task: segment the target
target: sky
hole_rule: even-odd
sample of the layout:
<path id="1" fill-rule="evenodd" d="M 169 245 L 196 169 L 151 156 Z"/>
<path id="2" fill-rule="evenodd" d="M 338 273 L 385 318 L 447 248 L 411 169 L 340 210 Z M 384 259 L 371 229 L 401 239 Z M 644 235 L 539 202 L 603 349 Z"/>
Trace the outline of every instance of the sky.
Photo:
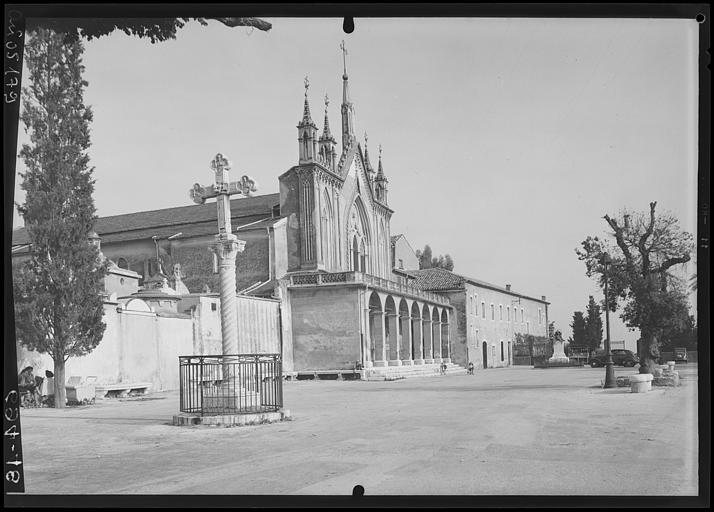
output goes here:
<path id="1" fill-rule="evenodd" d="M 86 103 L 93 108 L 91 163 L 95 168 L 97 213 L 103 216 L 192 204 L 187 193 L 194 182 L 212 183 L 210 161 L 218 151 L 231 158 L 233 178 L 247 173 L 259 183 L 259 193 L 278 193 L 278 176 L 298 163 L 297 126 L 302 114 L 305 75 L 310 78 L 309 98 L 314 121 L 322 128 L 325 93 L 330 96 L 329 115 L 333 135 L 340 141 L 340 111 L 343 59 L 339 41 L 345 40 L 351 99 L 356 111 L 355 131 L 360 138 L 367 132 L 372 163 L 376 166 L 378 144 L 383 146 L 383 168 L 389 180 L 389 204 L 393 211 L 391 234 L 403 233 L 415 250 L 429 243 L 435 254 L 451 254 L 456 272 L 536 297 L 547 296 L 550 317 L 568 338 L 573 311 L 584 311 L 590 294 L 600 299 L 603 293 L 586 274 L 574 251 L 588 235 L 604 236 L 608 229 L 603 214 L 615 215 L 623 208 L 646 212 L 650 201 L 658 201 L 658 210 L 674 212 L 685 230 L 696 234 L 698 23 L 675 19 L 355 18 L 355 32 L 345 35 L 340 18 L 265 18 L 274 25 L 268 33 L 244 27 L 230 28 L 211 20 L 206 28 L 192 21 L 173 40 L 156 44 L 120 33 L 85 42 Z M 629 333 L 616 314 L 611 316 L 611 337 L 633 348 L 638 333 Z M 16 178 L 16 202 L 24 199 Z M 692 261 L 684 271 L 690 275 L 697 270 Z M 29 141 L 21 129 L 19 144 Z M 16 213 L 13 226 L 23 225 Z"/>

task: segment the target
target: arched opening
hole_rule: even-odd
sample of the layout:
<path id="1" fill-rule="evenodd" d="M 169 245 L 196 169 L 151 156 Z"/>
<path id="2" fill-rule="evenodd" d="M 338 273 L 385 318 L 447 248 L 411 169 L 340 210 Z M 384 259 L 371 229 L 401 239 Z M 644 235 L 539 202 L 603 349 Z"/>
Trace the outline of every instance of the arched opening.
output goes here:
<path id="1" fill-rule="evenodd" d="M 441 340 L 440 317 L 439 312 L 437 307 L 434 307 L 432 313 L 432 353 L 434 359 L 441 359 Z"/>
<path id="2" fill-rule="evenodd" d="M 502 363 L 505 359 L 505 350 L 504 343 L 502 340 L 500 343 L 501 361 Z"/>
<path id="3" fill-rule="evenodd" d="M 441 358 L 450 358 L 450 351 L 449 328 L 449 322 L 448 315 L 446 309 L 443 309 L 441 316 Z"/>
<path id="4" fill-rule="evenodd" d="M 129 265 L 128 261 L 124 258 L 123 257 L 119 257 L 116 263 L 119 268 L 127 270 L 129 269 Z"/>
<path id="5" fill-rule="evenodd" d="M 409 309 L 406 301 L 403 297 L 400 301 L 399 310 L 399 343 L 400 351 L 399 358 L 403 361 L 409 361 L 413 359 L 410 319 Z"/>
<path id="6" fill-rule="evenodd" d="M 431 316 L 427 305 L 424 305 L 422 309 L 422 321 L 423 327 L 422 331 L 423 335 L 422 344 L 422 352 L 424 355 L 424 359 L 429 362 L 433 362 L 432 339 Z"/>
<path id="7" fill-rule="evenodd" d="M 488 368 L 488 346 L 486 341 L 485 340 L 482 344 L 482 349 L 483 369 Z"/>
<path id="8" fill-rule="evenodd" d="M 422 347 L 422 340 L 423 336 L 422 331 L 421 313 L 419 307 L 416 302 L 413 302 L 411 310 L 412 338 L 412 354 L 414 361 L 418 364 L 422 364 L 424 359 Z"/>
<path id="9" fill-rule="evenodd" d="M 397 321 L 397 313 L 395 304 L 392 296 L 388 296 L 385 301 L 385 342 L 386 340 L 385 350 L 388 360 L 395 362 L 399 359 L 398 332 Z"/>
<path id="10" fill-rule="evenodd" d="M 377 293 L 372 291 L 369 301 L 369 325 L 370 341 L 369 354 L 370 360 L 375 363 L 380 361 L 383 365 L 385 360 L 384 347 L 384 316 L 381 302 Z"/>
<path id="11" fill-rule="evenodd" d="M 370 260 L 373 256 L 373 236 L 371 232 L 369 219 L 364 206 L 360 197 L 357 196 L 351 208 L 346 220 L 346 239 L 351 240 L 349 249 L 352 254 L 352 270 L 364 272 L 374 272 L 375 262 Z M 357 240 L 356 249 L 354 242 L 355 238 Z"/>

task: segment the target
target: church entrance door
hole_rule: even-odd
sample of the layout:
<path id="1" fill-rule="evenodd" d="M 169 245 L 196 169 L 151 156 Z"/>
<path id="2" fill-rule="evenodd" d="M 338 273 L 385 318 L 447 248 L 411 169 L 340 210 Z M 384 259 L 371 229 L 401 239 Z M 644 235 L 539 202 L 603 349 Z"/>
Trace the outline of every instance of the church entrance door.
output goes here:
<path id="1" fill-rule="evenodd" d="M 488 347 L 487 342 L 484 341 L 482 345 L 482 349 L 483 367 L 484 369 L 488 367 L 488 362 L 487 364 L 488 358 Z"/>

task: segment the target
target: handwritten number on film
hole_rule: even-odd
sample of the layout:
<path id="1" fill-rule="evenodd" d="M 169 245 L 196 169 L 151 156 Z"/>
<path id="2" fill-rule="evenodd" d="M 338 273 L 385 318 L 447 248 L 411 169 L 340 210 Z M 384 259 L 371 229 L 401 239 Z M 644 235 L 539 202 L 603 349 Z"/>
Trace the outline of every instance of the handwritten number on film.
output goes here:
<path id="1" fill-rule="evenodd" d="M 13 466 L 17 469 L 6 470 L 5 479 L 9 482 L 15 484 L 19 483 L 22 475 L 18 468 L 23 462 L 18 458 L 19 454 L 15 449 L 16 438 L 20 436 L 16 422 L 19 417 L 19 398 L 17 390 L 12 390 L 5 396 L 4 403 L 4 417 L 6 421 L 14 423 L 2 434 L 12 439 L 10 452 L 15 452 L 14 460 L 6 460 L 5 464 L 9 466 Z"/>
<path id="2" fill-rule="evenodd" d="M 21 67 L 20 55 L 17 50 L 19 43 L 22 39 L 23 35 L 23 31 L 17 29 L 14 21 L 20 14 L 16 11 L 11 11 L 9 14 L 7 30 L 5 34 L 6 41 L 4 45 L 5 68 L 4 71 L 4 87 L 5 85 L 4 99 L 5 103 L 13 103 L 19 99 L 18 89 L 19 85 L 20 65 Z"/>

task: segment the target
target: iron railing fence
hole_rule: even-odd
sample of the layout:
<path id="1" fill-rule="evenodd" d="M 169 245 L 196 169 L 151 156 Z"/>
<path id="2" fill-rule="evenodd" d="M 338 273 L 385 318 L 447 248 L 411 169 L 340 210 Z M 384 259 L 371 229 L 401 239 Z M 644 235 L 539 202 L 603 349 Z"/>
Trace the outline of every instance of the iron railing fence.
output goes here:
<path id="1" fill-rule="evenodd" d="M 282 372 L 282 362 L 280 354 L 240 354 L 236 355 L 205 355 L 179 356 L 180 412 L 204 415 L 213 415 L 266 412 L 279 410 L 283 405 Z"/>

